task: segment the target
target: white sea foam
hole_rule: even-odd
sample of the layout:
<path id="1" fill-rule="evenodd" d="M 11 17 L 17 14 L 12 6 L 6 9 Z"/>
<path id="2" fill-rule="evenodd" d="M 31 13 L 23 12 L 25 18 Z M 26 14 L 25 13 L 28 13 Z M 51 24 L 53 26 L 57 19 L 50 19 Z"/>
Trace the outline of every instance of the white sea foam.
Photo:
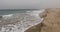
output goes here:
<path id="1" fill-rule="evenodd" d="M 7 15 L 3 15 L 1 16 L 5 19 L 12 17 L 10 16 L 13 16 L 13 14 L 9 14 Z"/>
<path id="2" fill-rule="evenodd" d="M 32 11 L 26 11 L 28 13 Z"/>
<path id="3" fill-rule="evenodd" d="M 16 25 L 8 25 L 8 26 L 14 26 L 15 28 L 12 28 L 12 30 L 10 31 L 9 32 L 23 32 L 25 31 L 31 27 L 40 23 L 43 21 L 43 18 L 41 18 L 39 16 L 40 13 L 42 13 L 44 10 L 42 10 L 40 11 L 39 9 L 38 11 L 31 11 L 32 12 L 28 11 L 28 12 L 30 12 L 30 13 L 25 14 L 23 13 L 23 14 L 17 14 L 13 16 L 13 18 L 14 20 L 11 20 L 11 21 L 15 21 L 15 18 L 14 17 L 17 17 L 17 19 L 16 20 L 20 21 L 20 22 L 18 22 Z M 9 14 L 9 15 L 3 15 L 3 18 L 10 18 L 13 14 Z M 5 29 L 7 29 L 7 25 L 6 28 L 3 28 L 3 32 L 5 31 Z M 8 30 L 6 30 L 6 32 L 8 32 Z M 20 20 L 18 20 L 19 18 Z M 10 27 L 8 29 L 10 29 Z M 20 29 L 18 29 L 19 27 Z M 0 32 L 2 32 L 1 30 Z M 20 19 L 20 18 L 22 18 Z M 22 20 L 21 19 L 22 19 Z"/>
<path id="4" fill-rule="evenodd" d="M 28 14 L 39 17 L 39 14 L 43 13 L 45 10 L 44 9 L 43 10 L 39 10 L 31 11 L 26 11 L 31 13 L 28 13 Z"/>

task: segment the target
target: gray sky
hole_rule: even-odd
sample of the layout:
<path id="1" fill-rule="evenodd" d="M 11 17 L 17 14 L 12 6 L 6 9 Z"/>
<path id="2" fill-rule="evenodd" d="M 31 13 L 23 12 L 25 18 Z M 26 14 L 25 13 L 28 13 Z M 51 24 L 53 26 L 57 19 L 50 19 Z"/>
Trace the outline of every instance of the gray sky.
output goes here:
<path id="1" fill-rule="evenodd" d="M 40 1 L 41 5 L 41 9 L 44 8 L 60 8 L 60 0 L 42 0 Z"/>
<path id="2" fill-rule="evenodd" d="M 40 0 L 0 0 L 0 9 L 28 9 L 26 8 L 31 9 L 40 9 Z"/>

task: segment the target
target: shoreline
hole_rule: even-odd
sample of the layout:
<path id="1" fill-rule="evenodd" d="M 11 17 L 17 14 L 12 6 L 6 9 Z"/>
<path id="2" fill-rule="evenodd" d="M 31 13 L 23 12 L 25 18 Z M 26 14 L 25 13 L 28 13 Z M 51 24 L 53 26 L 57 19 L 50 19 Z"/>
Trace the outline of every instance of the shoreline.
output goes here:
<path id="1" fill-rule="evenodd" d="M 8 24 L 14 24 L 14 25 L 12 25 L 12 27 L 14 27 L 15 24 L 14 23 L 16 23 L 16 25 L 21 25 L 17 27 L 15 26 L 15 28 L 11 28 L 11 25 L 10 25 L 10 28 L 7 29 L 13 29 L 15 31 L 16 28 L 18 32 L 18 29 L 17 28 L 19 28 L 19 27 L 22 28 L 20 29 L 21 32 L 23 32 L 31 27 L 34 26 L 42 22 L 43 19 L 37 16 L 35 16 L 35 14 L 31 14 L 30 16 L 29 14 L 17 14 L 17 15 L 14 15 L 10 17 L 10 15 L 8 15 L 9 16 L 7 19 L 2 18 L 2 20 L 1 20 L 2 22 L 0 22 L 0 25 L 3 25 L 4 26 L 4 25 L 8 25 Z M 6 29 L 7 27 L 9 27 L 9 26 L 7 26 L 4 29 Z M 17 22 L 21 24 L 17 24 Z M 34 13 L 36 13 L 35 11 Z M 37 13 L 39 15 L 39 13 Z M 7 15 L 6 16 L 7 17 Z M 21 17 L 21 16 L 23 16 Z M 38 21 L 36 22 L 36 21 Z M 28 23 L 26 24 L 26 23 Z M 27 24 L 29 24 L 27 25 Z M 21 30 L 21 29 L 23 29 Z M 39 12 L 39 11 L 38 11 Z M 10 18 L 9 17 L 10 17 Z M 20 26 L 21 26 L 21 27 Z M 2 28 L 1 28 L 2 29 Z M 4 31 L 5 31 L 5 30 Z"/>

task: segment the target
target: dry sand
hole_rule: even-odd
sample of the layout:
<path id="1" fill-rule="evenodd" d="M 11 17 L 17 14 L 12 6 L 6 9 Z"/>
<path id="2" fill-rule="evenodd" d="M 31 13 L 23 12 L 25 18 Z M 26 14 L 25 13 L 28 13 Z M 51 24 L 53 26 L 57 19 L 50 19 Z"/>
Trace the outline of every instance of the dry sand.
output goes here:
<path id="1" fill-rule="evenodd" d="M 43 26 L 41 29 L 41 32 L 60 32 L 60 9 L 46 9 L 46 11 L 48 11 L 46 18 L 44 19 Z"/>

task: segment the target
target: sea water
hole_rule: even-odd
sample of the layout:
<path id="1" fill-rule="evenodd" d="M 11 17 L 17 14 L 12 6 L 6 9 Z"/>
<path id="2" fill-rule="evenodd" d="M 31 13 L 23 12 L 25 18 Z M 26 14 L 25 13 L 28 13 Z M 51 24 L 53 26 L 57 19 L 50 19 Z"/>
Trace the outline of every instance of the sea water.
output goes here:
<path id="1" fill-rule="evenodd" d="M 5 15 L 10 14 L 19 13 L 23 13 L 30 12 L 35 10 L 39 10 L 37 9 L 0 9 L 0 15 Z"/>
<path id="2" fill-rule="evenodd" d="M 16 21 L 17 20 L 21 21 L 17 23 L 16 25 L 11 25 L 10 24 L 4 28 L 3 26 L 2 31 L 1 32 L 5 31 L 7 32 L 10 31 L 10 32 L 23 32 L 33 26 L 36 25 L 42 22 L 43 21 L 43 18 L 41 18 L 39 17 L 39 13 L 42 13 L 44 10 L 41 11 L 41 10 L 30 10 L 30 9 L 25 10 L 24 8 L 22 11 L 20 8 L 19 10 L 17 9 L 17 10 L 0 10 L 1 13 L 0 15 L 2 15 L 4 19 L 9 21 L 9 17 L 11 21 Z M 11 26 L 14 26 L 15 28 L 12 28 Z M 11 31 L 9 30 L 10 28 L 14 30 L 11 30 Z M 20 29 L 17 29 L 17 28 L 20 28 Z M 16 25 L 18 25 L 17 27 Z M 8 30 L 6 30 L 8 28 Z M 20 18 L 22 18 L 20 19 Z M 17 19 L 15 20 L 15 19 Z M 35 20 L 33 21 L 33 20 Z M 26 24 L 26 23 L 28 23 Z M 21 24 L 23 24 L 21 25 Z M 8 19 L 7 18 L 8 18 Z M 22 20 L 21 20 L 22 19 Z M 10 27 L 9 26 L 10 26 Z M 8 28 L 9 27 L 9 28 Z"/>

